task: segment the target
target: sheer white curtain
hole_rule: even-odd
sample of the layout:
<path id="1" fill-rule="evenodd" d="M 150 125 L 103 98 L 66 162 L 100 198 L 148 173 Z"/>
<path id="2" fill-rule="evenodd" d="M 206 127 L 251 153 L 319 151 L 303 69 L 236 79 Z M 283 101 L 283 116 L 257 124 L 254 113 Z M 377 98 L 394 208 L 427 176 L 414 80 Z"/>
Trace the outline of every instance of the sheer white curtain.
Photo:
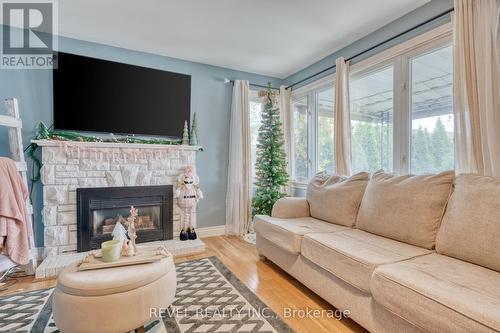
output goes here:
<path id="1" fill-rule="evenodd" d="M 250 147 L 249 124 L 249 82 L 237 80 L 234 82 L 231 109 L 229 148 L 229 158 L 226 201 L 226 233 L 234 235 L 244 235 L 248 230 L 251 213 L 251 162 Z"/>
<path id="2" fill-rule="evenodd" d="M 284 86 L 280 86 L 280 111 L 283 127 L 284 138 L 285 146 L 285 152 L 287 156 L 287 172 L 291 180 L 291 146 L 291 91 Z M 287 194 L 291 194 L 291 184 L 289 183 L 286 189 Z"/>
<path id="3" fill-rule="evenodd" d="M 342 56 L 336 59 L 336 74 L 335 97 L 335 106 L 334 115 L 335 119 L 334 130 L 335 159 L 336 173 L 343 175 L 351 175 L 351 135 L 349 89 L 349 66 Z"/>
<path id="4" fill-rule="evenodd" d="M 455 123 L 455 156 L 457 172 L 465 172 L 500 177 L 500 42 L 499 30 L 500 0 L 455 0 L 454 5 L 455 12 L 453 19 L 454 47 L 454 101 Z"/>

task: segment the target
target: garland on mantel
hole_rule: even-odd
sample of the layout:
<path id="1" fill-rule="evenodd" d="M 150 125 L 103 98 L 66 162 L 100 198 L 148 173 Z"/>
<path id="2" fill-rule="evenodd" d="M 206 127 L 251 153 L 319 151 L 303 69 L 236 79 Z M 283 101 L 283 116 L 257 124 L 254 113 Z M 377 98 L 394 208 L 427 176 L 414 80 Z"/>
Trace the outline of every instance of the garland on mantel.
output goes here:
<path id="1" fill-rule="evenodd" d="M 182 145 L 182 139 L 162 139 L 164 138 L 148 139 L 140 138 L 130 135 L 117 137 L 112 134 L 111 133 L 109 138 L 103 138 L 95 136 L 84 135 L 76 132 L 53 130 L 49 130 L 43 122 L 40 122 L 37 128 L 37 133 L 36 140 L 44 140 L 42 139 L 50 140 L 69 141 L 88 142 L 120 143 L 150 144 L 177 145 Z"/>
<path id="2" fill-rule="evenodd" d="M 152 139 L 139 138 L 131 135 L 123 136 L 115 136 L 110 133 L 110 137 L 104 138 L 89 135 L 85 135 L 78 133 L 69 131 L 49 130 L 43 122 L 40 122 L 37 128 L 37 133 L 35 137 L 36 140 L 48 140 L 61 141 L 61 145 L 65 142 L 92 142 L 115 143 L 146 144 L 175 145 L 182 145 L 182 140 L 178 139 L 150 138 Z M 36 154 L 37 149 L 39 146 L 35 143 L 31 143 L 26 149 L 29 157 L 33 160 L 33 170 L 31 179 L 34 183 L 40 180 L 40 172 L 42 165 L 41 161 Z"/>

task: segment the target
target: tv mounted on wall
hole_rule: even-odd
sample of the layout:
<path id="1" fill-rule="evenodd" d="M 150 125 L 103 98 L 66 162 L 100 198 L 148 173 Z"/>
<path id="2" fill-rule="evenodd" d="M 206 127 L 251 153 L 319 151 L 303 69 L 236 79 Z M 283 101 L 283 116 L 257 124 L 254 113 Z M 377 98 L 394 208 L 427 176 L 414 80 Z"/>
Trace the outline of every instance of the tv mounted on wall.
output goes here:
<path id="1" fill-rule="evenodd" d="M 58 130 L 65 130 L 151 136 L 180 137 L 182 133 L 184 122 L 190 120 L 190 110 L 191 76 L 154 69 L 71 54 L 58 52 L 57 57 L 58 66 L 53 72 L 54 128 Z"/>

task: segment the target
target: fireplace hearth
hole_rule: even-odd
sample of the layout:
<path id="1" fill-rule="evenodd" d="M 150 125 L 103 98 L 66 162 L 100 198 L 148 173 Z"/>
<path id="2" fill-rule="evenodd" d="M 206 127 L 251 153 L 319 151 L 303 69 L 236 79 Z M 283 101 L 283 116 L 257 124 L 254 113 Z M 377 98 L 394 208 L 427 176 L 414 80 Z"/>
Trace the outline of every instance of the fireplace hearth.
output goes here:
<path id="1" fill-rule="evenodd" d="M 77 188 L 77 251 L 81 252 L 99 248 L 102 242 L 112 239 L 112 232 L 117 222 L 124 223 L 129 214 L 130 207 L 133 206 L 138 209 L 138 217 L 136 221 L 137 243 L 161 240 L 168 240 L 173 238 L 173 185 L 162 185 L 160 186 L 117 187 L 83 188 Z"/>

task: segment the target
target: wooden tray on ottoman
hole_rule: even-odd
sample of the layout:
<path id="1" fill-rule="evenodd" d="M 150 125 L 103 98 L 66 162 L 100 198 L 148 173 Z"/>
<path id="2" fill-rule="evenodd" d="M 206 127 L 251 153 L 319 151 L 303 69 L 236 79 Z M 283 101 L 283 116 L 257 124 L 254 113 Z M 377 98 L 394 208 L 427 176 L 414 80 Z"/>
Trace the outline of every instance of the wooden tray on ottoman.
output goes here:
<path id="1" fill-rule="evenodd" d="M 161 260 L 172 255 L 165 248 L 156 246 L 142 246 L 138 248 L 138 252 L 135 256 L 129 257 L 123 256 L 116 261 L 110 262 L 104 262 L 101 257 L 98 257 L 89 253 L 84 260 L 80 263 L 78 267 L 78 271 L 101 269 L 117 267 L 123 266 L 134 265 L 149 263 Z"/>

